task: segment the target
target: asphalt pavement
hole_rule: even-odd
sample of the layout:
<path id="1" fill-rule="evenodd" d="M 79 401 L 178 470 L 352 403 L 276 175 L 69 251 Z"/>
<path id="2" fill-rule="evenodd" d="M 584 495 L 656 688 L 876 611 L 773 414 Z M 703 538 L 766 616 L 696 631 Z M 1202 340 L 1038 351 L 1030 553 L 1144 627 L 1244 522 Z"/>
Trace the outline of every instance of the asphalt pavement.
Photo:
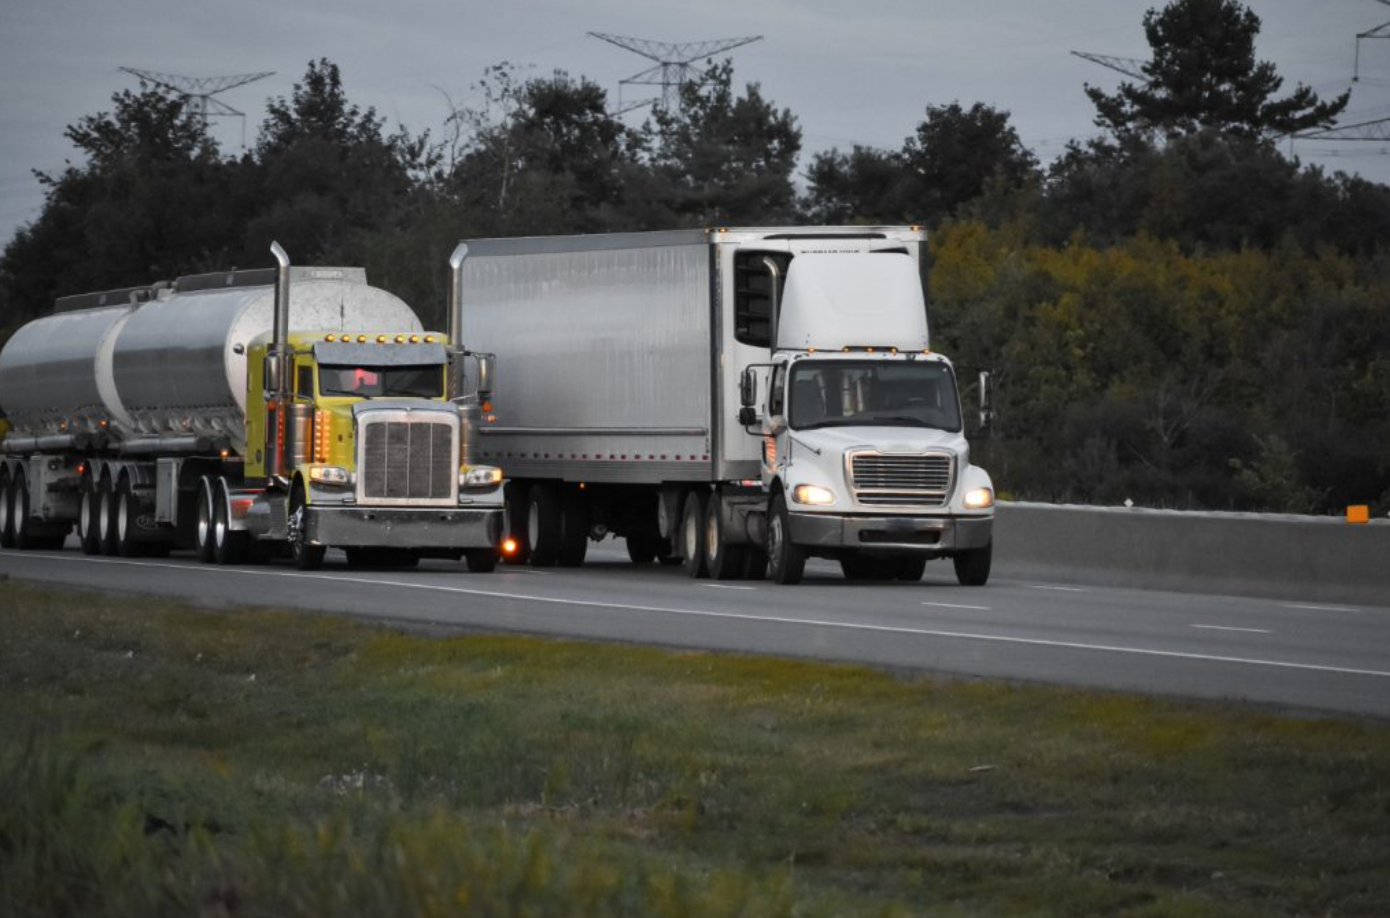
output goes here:
<path id="1" fill-rule="evenodd" d="M 71 541 L 61 552 L 0 551 L 0 572 L 14 579 L 137 594 L 156 594 L 221 608 L 243 605 L 286 607 L 443 629 L 484 630 L 854 662 L 925 672 L 1122 690 L 1166 696 L 1230 699 L 1390 719 L 1390 607 L 1311 602 L 1297 595 L 1267 598 L 1168 592 L 996 578 L 980 589 L 957 586 L 950 562 L 931 562 L 921 583 L 849 583 L 834 563 L 812 560 L 803 584 L 783 588 L 770 583 L 691 580 L 678 567 L 632 566 L 620 541 L 592 546 L 585 567 L 537 569 L 505 566 L 490 574 L 471 574 L 460 564 L 426 560 L 418 570 L 350 569 L 340 553 L 331 552 L 321 572 L 299 572 L 282 561 L 263 566 L 222 567 L 199 564 L 187 553 L 166 559 L 126 559 L 83 556 Z"/>

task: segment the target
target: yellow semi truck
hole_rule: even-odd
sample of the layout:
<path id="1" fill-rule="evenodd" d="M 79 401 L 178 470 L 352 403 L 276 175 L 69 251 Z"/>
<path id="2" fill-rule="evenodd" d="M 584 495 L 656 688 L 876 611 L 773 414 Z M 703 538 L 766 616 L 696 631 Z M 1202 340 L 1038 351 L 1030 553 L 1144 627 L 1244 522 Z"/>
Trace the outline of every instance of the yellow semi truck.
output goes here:
<path id="1" fill-rule="evenodd" d="M 83 552 L 131 557 L 191 547 L 202 561 L 229 564 L 286 554 L 303 570 L 319 567 L 329 547 L 343 548 L 350 563 L 413 563 L 423 556 L 463 558 L 471 571 L 494 569 L 503 536 L 502 471 L 477 461 L 473 444 L 491 393 L 493 358 L 462 347 L 455 307 L 448 333 L 427 331 L 404 301 L 368 284 L 361 268 L 293 267 L 277 243 L 275 268 L 182 277 L 173 282 L 62 298 L 52 314 L 23 326 L 0 353 L 0 398 L 11 428 L 0 443 L 0 548 L 59 548 L 75 526 Z"/>

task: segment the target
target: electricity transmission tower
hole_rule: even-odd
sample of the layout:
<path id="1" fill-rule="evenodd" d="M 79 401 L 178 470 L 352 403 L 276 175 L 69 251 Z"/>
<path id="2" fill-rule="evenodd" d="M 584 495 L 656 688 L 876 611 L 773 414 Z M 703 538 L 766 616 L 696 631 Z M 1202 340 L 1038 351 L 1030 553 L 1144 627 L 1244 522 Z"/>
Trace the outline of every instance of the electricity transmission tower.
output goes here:
<path id="1" fill-rule="evenodd" d="M 1147 82 L 1150 78 L 1144 73 L 1143 68 L 1148 62 L 1140 59 L 1113 56 L 1077 51 L 1070 51 L 1072 55 L 1087 60 L 1123 74 Z"/>
<path id="2" fill-rule="evenodd" d="M 1312 139 L 1317 140 L 1390 142 L 1390 118 L 1383 118 L 1349 125 L 1337 125 L 1322 129 L 1292 135 L 1293 139 L 1304 140 Z"/>
<path id="3" fill-rule="evenodd" d="M 209 117 L 237 117 L 242 119 L 242 147 L 245 148 L 245 114 L 213 97 L 222 92 L 271 76 L 275 72 L 265 72 L 236 75 L 208 77 L 193 77 L 155 72 L 121 66 L 119 69 L 149 83 L 171 90 L 183 97 L 186 110 L 196 116 L 205 128 Z"/>
<path id="4" fill-rule="evenodd" d="M 693 62 L 760 40 L 764 36 L 756 36 L 685 43 L 669 43 L 591 32 L 591 36 L 633 52 L 656 62 L 655 66 L 620 81 L 620 102 L 614 116 L 651 104 L 659 104 L 669 112 L 678 105 L 680 85 L 696 81 Z M 627 85 L 649 85 L 662 87 L 662 96 L 623 105 L 621 98 L 621 87 Z"/>
<path id="5" fill-rule="evenodd" d="M 1359 81 L 1359 58 L 1361 43 L 1363 39 L 1390 39 L 1390 21 L 1356 35 L 1353 82 Z M 1390 6 L 1390 0 L 1376 0 L 1384 5 Z"/>

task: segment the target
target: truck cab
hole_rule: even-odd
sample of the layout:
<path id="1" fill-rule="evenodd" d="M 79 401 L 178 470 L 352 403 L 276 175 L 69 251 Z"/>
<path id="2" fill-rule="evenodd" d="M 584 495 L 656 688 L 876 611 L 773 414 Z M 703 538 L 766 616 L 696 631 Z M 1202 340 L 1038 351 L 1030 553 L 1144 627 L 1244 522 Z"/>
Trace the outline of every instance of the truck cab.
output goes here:
<path id="1" fill-rule="evenodd" d="M 919 579 L 928 559 L 951 557 L 960 583 L 979 586 L 987 581 L 991 562 L 994 491 L 989 474 L 971 463 L 954 369 L 949 359 L 930 350 L 925 302 L 915 259 L 903 252 L 804 253 L 779 263 L 769 258 L 772 358 L 769 365 L 748 367 L 742 380 L 740 421 L 763 441 L 760 483 L 767 500 L 763 516 L 770 577 L 777 582 L 797 583 L 809 555 L 836 559 L 850 579 Z"/>

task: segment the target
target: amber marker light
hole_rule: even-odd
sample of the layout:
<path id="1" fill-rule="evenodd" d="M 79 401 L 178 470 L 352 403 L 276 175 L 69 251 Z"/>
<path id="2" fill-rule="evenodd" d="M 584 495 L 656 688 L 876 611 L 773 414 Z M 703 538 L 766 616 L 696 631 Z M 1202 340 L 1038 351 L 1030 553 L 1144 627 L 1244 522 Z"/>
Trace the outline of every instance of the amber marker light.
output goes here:
<path id="1" fill-rule="evenodd" d="M 397 334 L 394 339 L 395 343 L 400 344 L 405 343 L 406 339 L 404 335 Z"/>
<path id="2" fill-rule="evenodd" d="M 504 555 L 512 556 L 515 555 L 518 549 L 518 544 L 514 539 L 508 538 L 502 543 L 501 550 Z"/>
<path id="3" fill-rule="evenodd" d="M 409 339 L 410 343 L 418 343 L 422 340 L 419 335 L 411 335 Z"/>
<path id="4" fill-rule="evenodd" d="M 357 343 L 366 343 L 368 339 L 366 335 L 362 334 L 357 336 Z"/>

